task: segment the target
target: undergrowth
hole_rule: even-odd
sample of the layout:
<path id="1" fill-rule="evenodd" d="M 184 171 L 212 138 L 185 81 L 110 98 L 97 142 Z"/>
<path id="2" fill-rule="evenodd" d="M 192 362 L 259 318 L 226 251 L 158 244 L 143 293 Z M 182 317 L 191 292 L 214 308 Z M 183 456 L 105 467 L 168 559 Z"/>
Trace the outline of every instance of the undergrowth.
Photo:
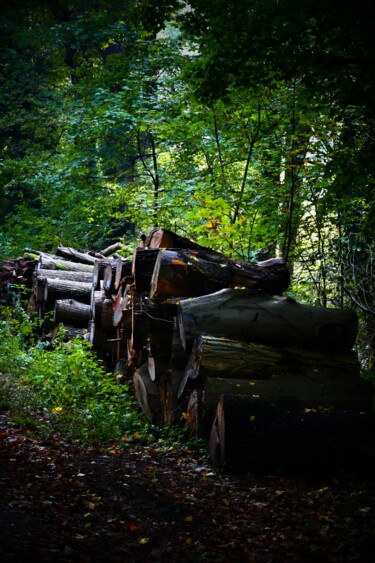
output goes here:
<path id="1" fill-rule="evenodd" d="M 118 448 L 134 447 L 138 444 L 152 444 L 161 449 L 194 449 L 198 453 L 200 446 L 199 442 L 187 439 L 182 428 L 161 428 L 150 425 L 144 418 L 138 407 L 130 385 L 118 385 L 112 373 L 108 373 L 85 340 L 77 337 L 68 341 L 64 340 L 64 328 L 60 329 L 53 343 L 42 337 L 41 323 L 38 318 L 31 316 L 20 307 L 0 307 L 0 411 L 10 411 L 14 421 L 24 428 L 46 435 L 57 431 L 72 440 L 104 446 L 110 444 Z"/>

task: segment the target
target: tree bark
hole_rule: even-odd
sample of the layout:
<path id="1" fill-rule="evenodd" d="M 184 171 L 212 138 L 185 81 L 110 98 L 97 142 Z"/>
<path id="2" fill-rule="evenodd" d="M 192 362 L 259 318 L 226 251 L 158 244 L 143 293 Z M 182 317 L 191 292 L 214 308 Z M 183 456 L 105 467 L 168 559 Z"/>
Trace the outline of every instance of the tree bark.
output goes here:
<path id="1" fill-rule="evenodd" d="M 78 328 L 88 328 L 88 324 L 90 319 L 90 305 L 82 303 L 73 299 L 66 299 L 62 300 L 56 300 L 54 311 L 54 323 L 61 323 Z"/>
<path id="2" fill-rule="evenodd" d="M 45 300 L 47 304 L 51 304 L 60 299 L 74 299 L 83 303 L 90 304 L 92 289 L 92 283 L 86 283 L 69 280 L 63 280 L 59 278 L 45 278 L 46 282 L 46 289 Z"/>
<path id="3" fill-rule="evenodd" d="M 317 410 L 307 409 L 297 401 L 286 399 L 265 399 L 228 395 L 222 395 L 218 403 L 209 443 L 209 455 L 213 464 L 224 468 L 228 471 L 248 471 L 261 474 L 282 474 L 294 476 L 301 476 L 307 473 L 312 476 L 335 475 L 341 470 L 351 468 L 361 460 L 369 440 L 374 446 L 374 418 L 373 413 L 365 415 L 355 411 L 333 410 Z"/>
<path id="4" fill-rule="evenodd" d="M 75 262 L 70 261 L 62 259 L 54 258 L 47 256 L 42 255 L 39 259 L 38 264 L 39 269 L 65 270 L 76 271 L 82 271 L 89 272 L 93 273 L 94 269 L 94 265 Z"/>
<path id="5" fill-rule="evenodd" d="M 93 283 L 93 273 L 84 271 L 57 270 L 45 269 L 39 269 L 34 271 L 34 279 L 41 278 L 50 278 L 68 280 L 79 282 L 89 283 Z"/>
<path id="6" fill-rule="evenodd" d="M 349 351 L 354 345 L 358 329 L 358 318 L 354 311 L 347 309 L 328 309 L 301 304 L 288 297 L 273 297 L 247 290 L 235 289 L 225 289 L 213 294 L 180 301 L 178 307 L 178 326 L 182 345 L 186 349 L 189 342 L 200 334 L 229 338 L 268 345 L 287 346 L 298 346 L 333 351 Z"/>

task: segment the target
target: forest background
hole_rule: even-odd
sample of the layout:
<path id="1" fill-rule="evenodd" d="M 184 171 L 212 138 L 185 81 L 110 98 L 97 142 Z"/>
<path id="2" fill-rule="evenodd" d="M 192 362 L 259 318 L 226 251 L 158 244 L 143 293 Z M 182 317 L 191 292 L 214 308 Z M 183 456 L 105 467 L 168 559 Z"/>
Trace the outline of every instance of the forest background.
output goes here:
<path id="1" fill-rule="evenodd" d="M 358 348 L 365 371 L 373 371 L 375 351 L 375 272 L 374 255 L 375 193 L 375 43 L 373 39 L 374 5 L 368 1 L 308 0 L 302 3 L 295 0 L 192 0 L 188 3 L 176 0 L 39 1 L 0 2 L 0 258 L 22 255 L 25 246 L 53 252 L 59 243 L 82 250 L 99 249 L 120 239 L 131 254 L 140 234 L 155 226 L 164 226 L 237 259 L 254 261 L 272 256 L 283 256 L 292 272 L 291 296 L 321 307 L 355 307 L 360 317 Z"/>

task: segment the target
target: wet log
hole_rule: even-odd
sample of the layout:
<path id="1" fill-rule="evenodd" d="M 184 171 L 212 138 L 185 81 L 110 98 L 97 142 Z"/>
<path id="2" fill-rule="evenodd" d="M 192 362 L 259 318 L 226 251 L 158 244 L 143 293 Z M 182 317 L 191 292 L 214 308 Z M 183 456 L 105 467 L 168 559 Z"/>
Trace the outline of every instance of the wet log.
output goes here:
<path id="1" fill-rule="evenodd" d="M 92 290 L 92 283 L 79 282 L 70 280 L 65 280 L 58 278 L 45 278 L 45 300 L 47 304 L 51 304 L 60 299 L 73 299 L 90 305 Z M 41 281 L 38 278 L 38 283 Z"/>
<path id="2" fill-rule="evenodd" d="M 355 342 L 358 330 L 358 317 L 352 309 L 328 309 L 301 304 L 288 297 L 271 297 L 267 295 L 247 290 L 235 289 L 225 289 L 213 294 L 180 301 L 178 307 L 178 327 L 182 345 L 186 350 L 189 343 L 200 334 L 229 338 L 268 345 L 293 346 L 343 352 L 351 350 Z"/>
<path id="3" fill-rule="evenodd" d="M 223 256 L 207 251 L 200 250 L 196 251 L 180 249 L 181 250 L 160 250 L 156 260 L 150 286 L 150 298 L 155 299 L 164 299 L 168 297 L 200 296 L 212 293 L 225 288 L 242 285 L 252 289 L 260 289 L 272 295 L 281 293 L 288 288 L 290 280 L 289 272 L 282 260 L 273 260 L 258 264 L 250 264 L 237 262 L 228 259 Z"/>
<path id="4" fill-rule="evenodd" d="M 357 355 L 353 352 L 342 354 L 329 354 L 306 348 L 272 346 L 250 343 L 223 338 L 201 335 L 196 338 L 187 364 L 180 394 L 184 391 L 185 386 L 202 385 L 206 377 L 248 379 L 264 379 L 284 377 L 288 375 L 303 376 L 314 380 L 318 378 L 322 381 L 334 378 L 344 379 L 344 377 L 359 379 L 360 365 Z"/>
<path id="5" fill-rule="evenodd" d="M 54 323 L 57 324 L 61 323 L 78 328 L 88 328 L 88 324 L 90 319 L 90 305 L 82 303 L 73 299 L 67 299 L 63 300 L 58 300 L 55 302 L 54 313 Z"/>
<path id="6" fill-rule="evenodd" d="M 209 443 L 209 455 L 212 463 L 230 472 L 238 472 L 249 471 L 255 474 L 281 474 L 293 476 L 301 476 L 307 474 L 311 476 L 334 475 L 343 470 L 352 469 L 362 462 L 368 445 L 374 446 L 374 413 L 362 414 L 356 411 L 336 410 L 319 410 L 307 409 L 297 401 L 286 399 L 266 399 L 229 395 L 222 395 L 218 403 Z"/>
<path id="7" fill-rule="evenodd" d="M 372 412 L 373 396 L 372 385 L 358 376 L 348 374 L 344 376 L 337 371 L 335 376 L 328 377 L 323 374 L 312 374 L 287 375 L 265 380 L 228 379 L 209 377 L 205 379 L 201 386 L 194 389 L 188 397 L 187 416 L 187 426 L 190 434 L 208 440 L 210 431 L 215 415 L 216 407 L 221 395 L 240 395 L 263 399 L 276 399 L 283 398 L 298 399 L 307 409 L 315 409 L 319 408 L 349 410 Z"/>
<path id="8" fill-rule="evenodd" d="M 161 420 L 161 409 L 159 388 L 157 384 L 150 379 L 147 362 L 135 371 L 133 378 L 134 386 L 134 390 L 138 403 L 146 417 L 149 421 L 155 424 L 159 423 Z"/>

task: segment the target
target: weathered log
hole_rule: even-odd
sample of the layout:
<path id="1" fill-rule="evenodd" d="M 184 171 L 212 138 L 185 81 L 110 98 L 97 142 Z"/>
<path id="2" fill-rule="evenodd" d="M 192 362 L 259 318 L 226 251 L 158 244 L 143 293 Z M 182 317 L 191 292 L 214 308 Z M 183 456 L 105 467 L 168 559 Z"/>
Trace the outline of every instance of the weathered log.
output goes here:
<path id="1" fill-rule="evenodd" d="M 54 323 L 56 324 L 61 323 L 78 328 L 88 328 L 88 324 L 90 319 L 90 305 L 82 303 L 73 299 L 65 299 L 63 300 L 56 300 L 54 310 Z"/>
<path id="2" fill-rule="evenodd" d="M 228 395 L 222 395 L 218 403 L 209 443 L 209 455 L 213 464 L 221 467 L 228 471 L 248 471 L 261 474 L 281 474 L 297 476 L 307 473 L 312 476 L 325 474 L 334 475 L 343 469 L 351 469 L 363 460 L 365 449 L 370 442 L 374 446 L 374 413 L 362 414 L 356 411 L 307 409 L 297 401 L 286 399 L 265 399 Z"/>
<path id="3" fill-rule="evenodd" d="M 261 265 L 236 262 L 209 251 L 198 250 L 196 251 L 181 249 L 177 250 L 160 250 L 154 266 L 150 289 L 150 298 L 155 299 L 163 299 L 167 297 L 176 296 L 182 297 L 187 296 L 191 297 L 209 294 L 222 289 L 242 285 L 252 289 L 260 289 L 272 295 L 281 293 L 289 287 L 290 275 L 283 261 L 268 261 Z"/>
<path id="4" fill-rule="evenodd" d="M 235 289 L 225 289 L 213 294 L 180 301 L 178 307 L 178 325 L 182 345 L 186 349 L 188 342 L 200 334 L 226 337 L 249 342 L 282 346 L 299 346 L 307 348 L 318 348 L 331 351 L 349 351 L 354 345 L 358 329 L 358 317 L 352 309 L 328 309 L 301 304 L 288 297 L 271 297 L 267 295 L 247 290 Z"/>
<path id="5" fill-rule="evenodd" d="M 84 271 L 93 273 L 94 269 L 94 265 L 75 262 L 70 261 L 62 259 L 54 258 L 47 256 L 41 255 L 38 261 L 38 268 L 41 269 L 66 270 L 75 271 Z"/>
<path id="6" fill-rule="evenodd" d="M 158 385 L 150 379 L 147 363 L 144 363 L 140 368 L 135 371 L 133 378 L 135 395 L 142 410 L 148 420 L 153 423 L 159 423 L 161 418 L 160 395 Z"/>
<path id="7" fill-rule="evenodd" d="M 308 408 L 332 408 L 344 410 L 354 410 L 366 412 L 371 412 L 373 401 L 373 392 L 371 383 L 363 380 L 358 376 L 348 374 L 344 376 L 337 371 L 336 376 L 328 377 L 319 373 L 307 375 L 287 375 L 265 380 L 228 379 L 209 377 L 205 379 L 201 386 L 193 389 L 188 398 L 187 415 L 187 426 L 190 434 L 205 439 L 209 439 L 209 434 L 215 415 L 216 407 L 221 395 L 241 395 L 255 398 L 268 399 L 289 398 L 298 400 Z"/>
<path id="8" fill-rule="evenodd" d="M 293 347 L 269 346 L 232 340 L 231 339 L 200 335 L 195 339 L 185 372 L 180 393 L 182 394 L 186 385 L 193 384 L 202 385 L 206 377 L 249 379 L 262 379 L 277 378 L 292 375 L 310 377 L 314 380 L 319 377 L 321 381 L 347 376 L 359 380 L 360 364 L 356 354 L 352 352 L 344 354 L 329 354 L 310 349 Z"/>
<path id="9" fill-rule="evenodd" d="M 63 280 L 59 278 L 44 278 L 46 281 L 45 298 L 46 304 L 51 304 L 60 299 L 74 299 L 83 303 L 91 304 L 92 283 L 77 282 L 70 280 Z M 38 283 L 41 281 L 38 278 Z"/>
<path id="10" fill-rule="evenodd" d="M 59 244 L 56 251 L 56 255 L 64 258 L 64 259 L 79 263 L 86 264 L 94 266 L 96 259 L 95 257 L 87 253 L 83 253 L 78 251 L 73 248 L 69 247 L 65 247 Z"/>
<path id="11" fill-rule="evenodd" d="M 135 288 L 138 293 L 146 292 L 150 292 L 150 285 L 156 261 L 159 254 L 159 249 L 137 249 L 133 256 L 131 273 L 134 278 Z"/>
<path id="12" fill-rule="evenodd" d="M 56 278 L 75 281 L 80 282 L 88 283 L 92 283 L 93 279 L 93 273 L 84 271 L 57 270 L 47 269 L 41 269 L 35 270 L 34 274 L 34 279 L 41 278 Z"/>

